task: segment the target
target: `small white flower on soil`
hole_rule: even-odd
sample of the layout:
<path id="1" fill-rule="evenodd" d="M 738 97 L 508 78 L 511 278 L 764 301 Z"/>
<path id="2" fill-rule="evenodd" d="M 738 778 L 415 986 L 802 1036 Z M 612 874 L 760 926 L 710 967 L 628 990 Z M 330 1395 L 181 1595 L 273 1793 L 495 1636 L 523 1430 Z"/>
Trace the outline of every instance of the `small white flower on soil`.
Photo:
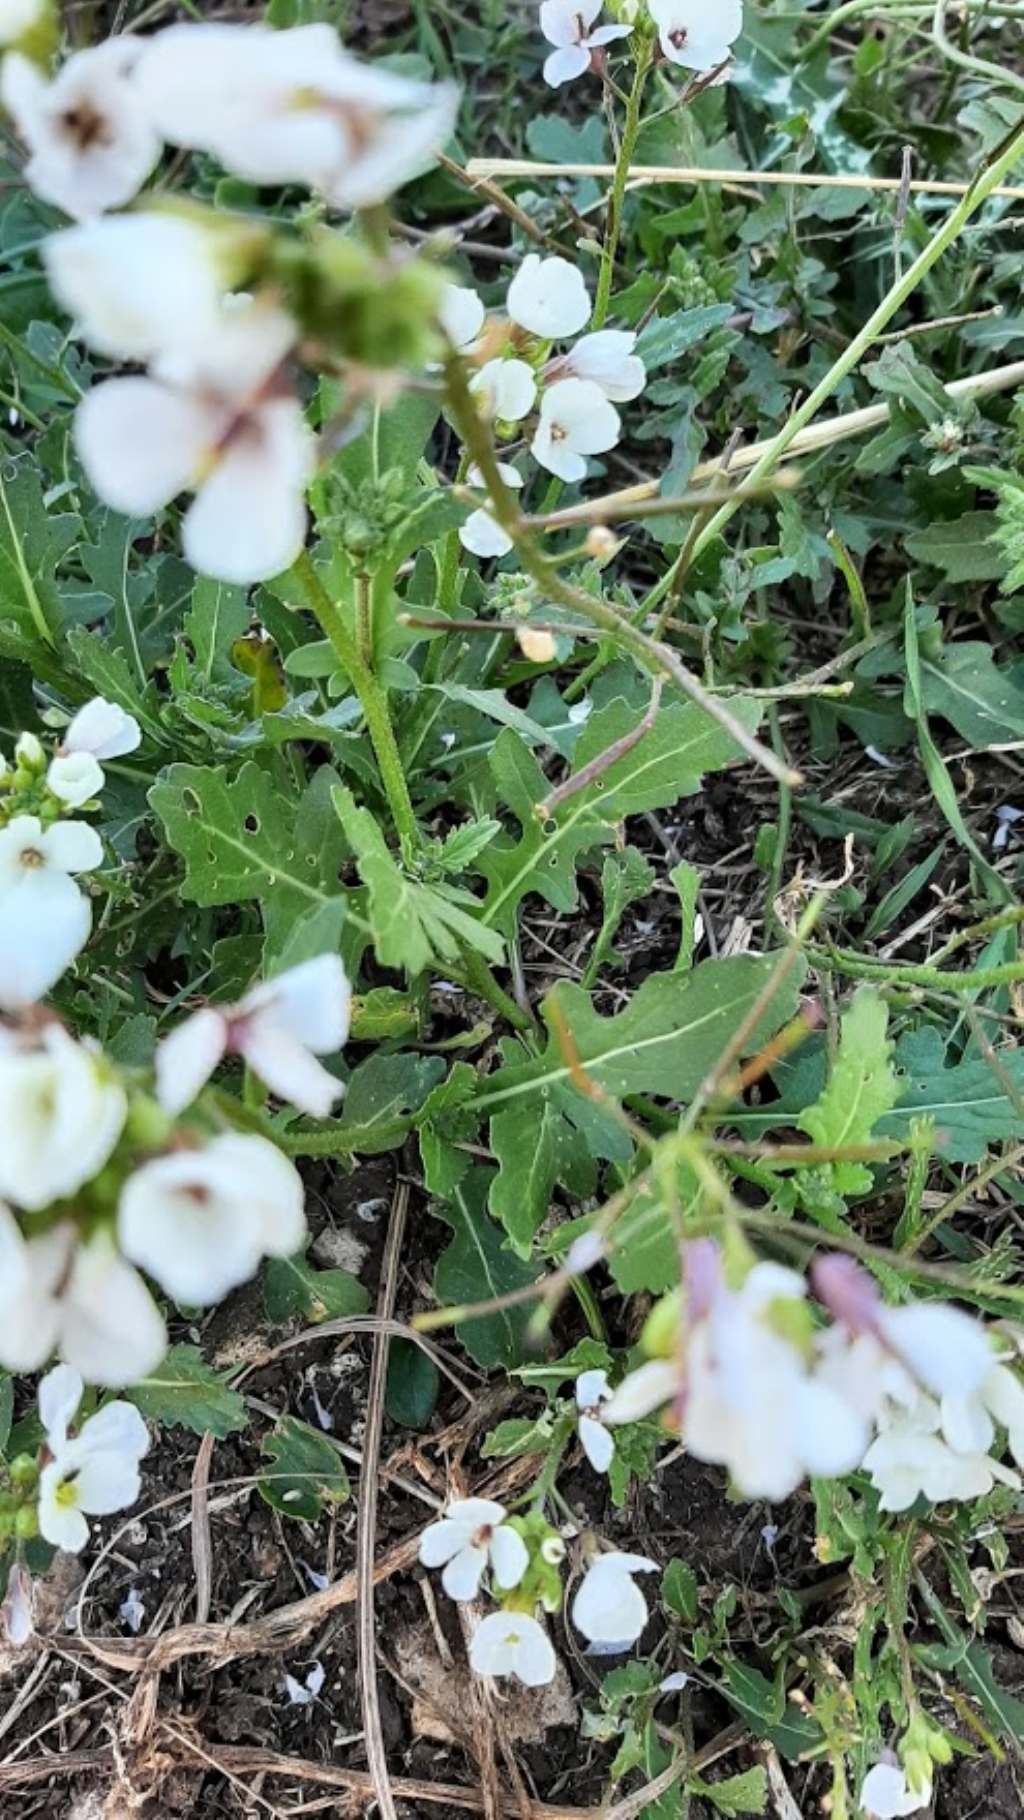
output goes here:
<path id="1" fill-rule="evenodd" d="M 158 1045 L 155 1062 L 158 1100 L 165 1111 L 176 1115 L 192 1103 L 226 1054 L 239 1054 L 273 1093 L 314 1117 L 325 1117 L 344 1091 L 343 1084 L 315 1059 L 318 1055 L 338 1052 L 347 1040 L 352 991 L 340 958 L 325 954 L 303 963 L 254 988 L 237 1006 L 210 1006 L 197 1011 Z"/>
<path id="2" fill-rule="evenodd" d="M 481 558 L 500 557 L 508 553 L 513 547 L 512 540 L 488 509 L 481 507 L 472 512 L 459 530 L 460 541 L 464 548 Z M 498 472 L 507 487 L 516 490 L 521 489 L 524 483 L 522 475 L 512 464 L 498 462 Z M 469 485 L 478 486 L 484 484 L 480 469 L 473 467 L 468 474 Z"/>
<path id="3" fill-rule="evenodd" d="M 546 340 L 563 339 L 579 333 L 590 319 L 592 305 L 582 274 L 576 266 L 561 257 L 545 257 L 530 253 L 522 262 L 508 289 L 505 309 L 514 323 Z"/>
<path id="4" fill-rule="evenodd" d="M 98 760 L 109 760 L 132 753 L 140 746 L 142 736 L 138 721 L 116 704 L 101 697 L 94 697 L 76 713 L 63 735 L 60 748 L 64 753 L 90 754 Z"/>
<path id="5" fill-rule="evenodd" d="M 911 1790 L 908 1786 L 905 1772 L 897 1763 L 879 1762 L 868 1772 L 861 1787 L 859 1801 L 860 1811 L 874 1820 L 899 1820 L 903 1817 L 921 1812 L 930 1804 L 932 1791 L 930 1786 L 920 1790 Z"/>
<path id="6" fill-rule="evenodd" d="M 50 1543 L 69 1552 L 79 1552 L 89 1539 L 88 1515 L 107 1515 L 130 1506 L 138 1498 L 140 1486 L 139 1462 L 150 1446 L 146 1425 L 135 1405 L 122 1401 L 112 1401 L 86 1420 L 76 1435 L 68 1437 L 85 1389 L 80 1374 L 64 1363 L 51 1370 L 39 1384 L 39 1409 L 52 1459 L 43 1468 L 40 1478 L 38 1515 L 41 1534 Z"/>
<path id="7" fill-rule="evenodd" d="M 84 221 L 132 201 L 161 156 L 162 140 L 139 95 L 132 75 L 143 44 L 131 35 L 119 35 L 69 56 L 50 82 L 33 62 L 15 51 L 6 57 L 0 75 L 0 97 L 29 152 L 24 177 L 35 193 L 73 217 Z"/>
<path id="8" fill-rule="evenodd" d="M 211 1304 L 254 1275 L 263 1257 L 288 1258 L 300 1249 L 306 1237 L 303 1182 L 293 1164 L 270 1141 L 259 1136 L 228 1134 L 216 1137 L 201 1150 L 175 1152 L 144 1164 L 122 1188 L 118 1211 L 118 1238 L 125 1256 L 150 1274 L 177 1303 L 195 1307 Z"/>
<path id="9" fill-rule="evenodd" d="M 222 289 L 216 265 L 216 237 L 190 220 L 171 214 L 145 210 L 102 218 L 50 235 L 43 245 L 43 256 L 52 289 L 75 323 L 77 332 L 92 348 L 115 359 L 144 362 L 181 343 L 200 346 L 220 320 Z"/>
<path id="10" fill-rule="evenodd" d="M 581 1446 L 592 1467 L 600 1473 L 608 1473 L 614 1454 L 614 1440 L 602 1418 L 601 1411 L 612 1395 L 604 1369 L 591 1369 L 580 1374 L 575 1383 L 575 1398 L 579 1414 L 577 1430 Z"/>
<path id="11" fill-rule="evenodd" d="M 121 1258 L 108 1232 L 101 1230 L 81 1245 L 73 1223 L 64 1220 L 26 1241 L 10 1211 L 0 1205 L 0 1363 L 16 1373 L 38 1369 L 55 1350 L 90 1383 L 114 1387 L 137 1382 L 155 1369 L 166 1351 L 166 1332 L 161 1315 L 140 1276 Z"/>
<path id="12" fill-rule="evenodd" d="M 543 468 L 568 482 L 583 480 L 587 470 L 587 456 L 608 451 L 618 442 L 621 426 L 618 413 L 597 384 L 588 380 L 569 378 L 557 382 L 546 390 L 542 396 L 539 419 L 531 447 L 534 457 Z"/>
<path id="13" fill-rule="evenodd" d="M 521 1612 L 503 1610 L 489 1614 L 481 1620 L 473 1634 L 470 1647 L 470 1665 L 477 1674 L 490 1678 L 514 1676 L 527 1687 L 547 1686 L 554 1678 L 556 1670 L 555 1653 L 546 1631 L 535 1617 Z"/>
<path id="14" fill-rule="evenodd" d="M 705 73 L 716 68 L 728 59 L 732 45 L 743 27 L 743 0 L 716 0 L 712 6 L 705 0 L 648 0 L 649 11 L 657 29 L 662 52 L 669 61 L 695 72 Z"/>
<path id="15" fill-rule="evenodd" d="M 457 351 L 464 352 L 471 348 L 478 338 L 486 317 L 485 305 L 474 288 L 447 283 L 443 289 L 439 310 L 439 319 L 445 334 Z"/>
<path id="16" fill-rule="evenodd" d="M 0 1114 L 4 1135 L 0 1151 L 0 1195 L 33 1212 L 70 1195 L 95 1176 L 110 1157 L 124 1127 L 127 1105 L 124 1087 L 99 1056 L 55 1022 L 45 1025 L 34 1042 L 26 1043 L 5 1033 L 0 1048 Z"/>
<path id="17" fill-rule="evenodd" d="M 536 379 L 532 369 L 524 360 L 496 358 L 487 362 L 470 381 L 470 390 L 477 398 L 480 406 L 488 419 L 509 423 L 518 422 L 531 411 L 536 397 Z"/>
<path id="18" fill-rule="evenodd" d="M 539 15 L 541 29 L 545 37 L 556 49 L 547 57 L 543 69 L 544 80 L 549 86 L 557 87 L 575 79 L 590 68 L 592 51 L 629 35 L 633 27 L 627 24 L 607 24 L 591 30 L 601 11 L 602 0 L 543 0 Z"/>
<path id="19" fill-rule="evenodd" d="M 598 331 L 582 336 L 558 364 L 560 369 L 571 375 L 597 384 L 608 400 L 618 403 L 633 400 L 641 394 L 646 383 L 646 371 L 643 361 L 634 353 L 636 334 L 632 331 L 610 329 Z"/>
<path id="20" fill-rule="evenodd" d="M 97 797 L 104 787 L 105 778 L 101 767 L 92 753 L 59 753 L 51 762 L 47 772 L 47 785 L 52 794 L 69 808 L 77 808 Z"/>
<path id="21" fill-rule="evenodd" d="M 103 846 L 97 831 L 83 822 L 62 820 L 44 828 L 36 816 L 18 815 L 0 830 L 0 1010 L 23 1008 L 41 999 L 61 977 L 88 940 L 92 924 L 91 906 L 71 875 L 96 870 L 103 861 Z"/>
<path id="22" fill-rule="evenodd" d="M 639 1638 L 647 1623 L 649 1614 L 646 1600 L 633 1578 L 635 1574 L 658 1571 L 658 1564 L 650 1558 L 629 1553 L 611 1552 L 599 1556 L 589 1568 L 573 1602 L 572 1620 L 577 1629 L 593 1643 L 628 1648 Z"/>
<path id="23" fill-rule="evenodd" d="M 428 1568 L 443 1567 L 442 1584 L 447 1595 L 458 1602 L 476 1598 L 484 1572 L 489 1566 L 497 1587 L 507 1591 L 518 1585 L 529 1564 L 528 1550 L 520 1534 L 504 1521 L 506 1513 L 502 1505 L 492 1500 L 471 1498 L 452 1501 L 442 1518 L 425 1529 L 420 1539 L 419 1562 Z"/>

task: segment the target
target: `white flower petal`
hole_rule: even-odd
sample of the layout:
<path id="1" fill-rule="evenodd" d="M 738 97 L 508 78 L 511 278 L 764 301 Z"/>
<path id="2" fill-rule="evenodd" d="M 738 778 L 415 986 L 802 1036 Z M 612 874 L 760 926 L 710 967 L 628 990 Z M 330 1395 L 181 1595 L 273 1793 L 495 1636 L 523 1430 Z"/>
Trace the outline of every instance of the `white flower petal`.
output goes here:
<path id="1" fill-rule="evenodd" d="M 510 1611 L 499 1611 L 486 1615 L 474 1631 L 470 1646 L 470 1664 L 475 1673 L 488 1677 L 502 1677 L 515 1674 L 526 1686 L 548 1685 L 553 1679 L 557 1668 L 554 1651 L 546 1632 L 536 1619 L 528 1614 Z"/>
<path id="2" fill-rule="evenodd" d="M 442 1584 L 447 1595 L 455 1601 L 470 1601 L 476 1597 L 487 1562 L 487 1550 L 469 1544 L 461 1549 L 449 1560 L 442 1573 Z"/>
<path id="3" fill-rule="evenodd" d="M 51 825 L 45 832 L 40 843 L 47 866 L 72 874 L 96 870 L 102 864 L 103 850 L 101 838 L 93 827 L 82 821 L 63 819 Z"/>
<path id="4" fill-rule="evenodd" d="M 587 71 L 590 65 L 590 50 L 582 44 L 571 44 L 553 51 L 549 54 L 544 63 L 542 72 L 544 81 L 552 88 L 557 88 L 570 81 L 574 80 Z"/>
<path id="5" fill-rule="evenodd" d="M 486 316 L 485 306 L 475 289 L 449 283 L 444 286 L 438 313 L 441 325 L 446 335 L 456 349 L 463 351 L 472 346 L 482 329 Z"/>
<path id="6" fill-rule="evenodd" d="M 481 559 L 501 558 L 514 548 L 512 539 L 493 516 L 483 508 L 479 508 L 471 513 L 459 530 L 459 540 L 463 547 Z"/>
<path id="7" fill-rule="evenodd" d="M 78 1506 L 61 1495 L 65 1490 L 64 1470 L 61 1462 L 55 1461 L 46 1465 L 40 1475 L 38 1517 L 41 1535 L 53 1546 L 70 1553 L 79 1553 L 88 1541 L 88 1525 Z"/>
<path id="8" fill-rule="evenodd" d="M 140 1276 L 120 1257 L 108 1233 L 101 1232 L 77 1250 L 62 1301 L 60 1347 L 63 1356 L 92 1384 L 115 1388 L 137 1382 L 154 1371 L 166 1352 L 167 1336 L 162 1317 Z"/>
<path id="9" fill-rule="evenodd" d="M 931 1787 L 916 1793 L 908 1788 L 906 1774 L 898 1764 L 882 1762 L 877 1764 L 867 1773 L 861 1786 L 859 1804 L 862 1813 L 872 1816 L 872 1820 L 902 1820 L 906 1816 L 922 1811 L 931 1802 Z"/>
<path id="10" fill-rule="evenodd" d="M 600 1368 L 592 1368 L 581 1373 L 575 1382 L 575 1401 L 580 1410 L 591 1410 L 610 1399 L 611 1394 L 606 1371 Z"/>
<path id="11" fill-rule="evenodd" d="M 631 35 L 633 28 L 630 24 L 607 24 L 597 28 L 589 34 L 587 41 L 591 47 L 598 48 Z"/>
<path id="12" fill-rule="evenodd" d="M 223 415 L 184 393 L 175 392 L 151 379 L 135 377 L 109 380 L 87 392 L 76 412 L 74 430 L 76 448 L 91 485 L 105 503 L 126 514 L 148 516 L 191 487 L 217 443 L 223 427 Z"/>
<path id="13" fill-rule="evenodd" d="M 61 753 L 51 761 L 47 773 L 47 785 L 51 793 L 71 808 L 76 808 L 98 796 L 104 787 L 104 773 L 92 753 Z"/>
<path id="14" fill-rule="evenodd" d="M 64 1452 L 61 1463 L 75 1470 L 75 1487 L 79 1508 L 87 1514 L 103 1516 L 128 1507 L 137 1500 L 140 1488 L 139 1459 L 111 1450 L 95 1450 L 86 1446 L 81 1438 L 70 1442 Z"/>
<path id="15" fill-rule="evenodd" d="M 108 1403 L 85 1421 L 77 1438 L 84 1450 L 91 1452 L 112 1452 L 137 1461 L 143 1457 L 149 1449 L 150 1437 L 145 1421 L 135 1405 L 122 1400 L 115 1400 Z"/>
<path id="16" fill-rule="evenodd" d="M 669 60 L 687 69 L 704 72 L 712 69 L 727 58 L 732 44 L 742 29 L 743 17 L 742 0 L 716 0 L 714 7 L 709 7 L 704 0 L 648 0 L 649 11 L 658 30 L 662 51 Z"/>
<path id="17" fill-rule="evenodd" d="M 49 236 L 42 248 L 51 287 L 89 345 L 112 358 L 145 361 L 173 346 L 202 341 L 213 331 L 219 318 L 221 290 L 215 264 L 215 237 L 187 219 L 168 213 L 143 211 L 111 216 Z"/>
<path id="18" fill-rule="evenodd" d="M 0 1205 L 0 1361 L 9 1371 L 25 1372 L 37 1369 L 51 1356 L 57 1342 L 61 1312 L 55 1292 L 64 1278 L 74 1242 L 74 1230 L 69 1222 L 61 1222 L 27 1243 L 8 1208 Z"/>
<path id="19" fill-rule="evenodd" d="M 994 1438 L 995 1426 L 985 1408 L 980 1396 L 948 1395 L 941 1399 L 941 1416 L 943 1437 L 954 1450 L 963 1453 L 987 1452 Z"/>
<path id="20" fill-rule="evenodd" d="M 616 1389 L 603 1411 L 603 1420 L 611 1425 L 636 1422 L 652 1414 L 678 1397 L 680 1386 L 680 1372 L 677 1364 L 670 1360 L 655 1359 L 644 1364 L 628 1375 Z"/>
<path id="21" fill-rule="evenodd" d="M 80 1374 L 67 1364 L 59 1364 L 44 1376 L 39 1385 L 37 1396 L 39 1415 L 46 1433 L 50 1451 L 56 1455 L 66 1443 L 68 1431 L 84 1395 L 84 1384 Z"/>
<path id="22" fill-rule="evenodd" d="M 141 41 L 121 34 L 67 57 L 49 84 L 28 60 L 15 53 L 6 56 L 0 78 L 0 94 L 31 154 L 25 168 L 25 178 L 36 193 L 77 219 L 88 219 L 131 201 L 154 167 L 162 151 L 161 141 L 130 79 Z"/>
<path id="23" fill-rule="evenodd" d="M 345 1092 L 344 1084 L 334 1076 L 268 1011 L 253 1018 L 237 1041 L 237 1048 L 253 1071 L 272 1093 L 313 1117 L 326 1118 L 334 1104 Z"/>
<path id="24" fill-rule="evenodd" d="M 446 1517 L 426 1527 L 421 1536 L 418 1557 L 420 1564 L 430 1568 L 442 1566 L 467 1545 L 472 1533 L 472 1525 Z"/>
<path id="25" fill-rule="evenodd" d="M 187 560 L 201 573 L 232 583 L 246 584 L 271 578 L 289 568 L 303 547 L 307 523 L 304 493 L 315 466 L 315 446 L 297 401 L 285 397 L 264 403 L 234 435 L 185 516 L 182 547 Z"/>
<path id="26" fill-rule="evenodd" d="M 156 1079 L 157 1098 L 164 1111 L 175 1116 L 192 1104 L 223 1058 L 228 1041 L 228 1027 L 222 1014 L 214 1007 L 204 1007 L 190 1016 L 157 1045 L 154 1062 Z"/>
<path id="27" fill-rule="evenodd" d="M 532 368 L 524 361 L 514 358 L 495 358 L 484 365 L 470 381 L 470 391 L 480 399 L 488 416 L 504 422 L 517 422 L 527 415 L 533 406 L 536 394 L 536 378 Z"/>
<path id="28" fill-rule="evenodd" d="M 133 753 L 141 743 L 142 735 L 138 722 L 116 704 L 101 697 L 94 697 L 76 712 L 63 737 L 62 744 L 64 751 L 92 753 L 99 760 L 107 760 Z"/>
<path id="29" fill-rule="evenodd" d="M 531 253 L 523 261 L 508 290 L 506 306 L 509 317 L 520 326 L 545 339 L 561 339 L 578 333 L 590 319 L 592 304 L 582 275 L 577 267 L 561 257 L 543 257 Z"/>
<path id="30" fill-rule="evenodd" d="M 600 330 L 583 336 L 576 342 L 565 359 L 565 366 L 572 375 L 592 381 L 599 386 L 607 399 L 614 402 L 628 402 L 641 394 L 646 382 L 646 371 L 642 360 L 633 353 L 637 337 L 632 331 Z"/>
<path id="31" fill-rule="evenodd" d="M 614 1457 L 615 1447 L 613 1437 L 601 1421 L 596 1420 L 590 1415 L 582 1414 L 578 1423 L 578 1434 L 583 1451 L 594 1470 L 600 1473 L 607 1473 Z"/>
<path id="32" fill-rule="evenodd" d="M 351 1009 L 351 987 L 341 959 L 334 954 L 323 954 L 290 969 L 259 985 L 246 995 L 239 1008 L 241 1014 L 268 1011 L 278 1025 L 315 1054 L 335 1053 L 342 1048 L 348 1037 Z"/>
<path id="33" fill-rule="evenodd" d="M 24 1008 L 42 1000 L 65 972 L 89 939 L 92 922 L 91 906 L 78 887 L 64 874 L 48 868 L 26 877 L 23 882 L 0 893 L 0 1009 L 11 1011 Z"/>
<path id="34" fill-rule="evenodd" d="M 626 1568 L 619 1565 L 619 1560 L 645 1558 L 601 1556 L 589 1568 L 573 1602 L 572 1622 L 591 1642 L 628 1645 L 636 1641 L 643 1631 L 649 1615 L 645 1599 Z"/>
<path id="35" fill-rule="evenodd" d="M 937 1395 L 969 1393 L 976 1389 L 992 1369 L 995 1356 L 983 1326 L 957 1308 L 938 1302 L 921 1302 L 898 1308 L 884 1308 L 878 1314 L 878 1326 L 885 1339 L 900 1359 L 925 1388 Z"/>
<path id="36" fill-rule="evenodd" d="M 486 1526 L 495 1527 L 503 1521 L 506 1515 L 505 1507 L 497 1501 L 481 1498 L 453 1499 L 447 1507 L 447 1516 L 452 1520 L 466 1524 L 475 1529 Z"/>
<path id="37" fill-rule="evenodd" d="M 34 1048 L 16 1046 L 0 1052 L 0 1103 L 6 1128 L 4 1145 L 0 1146 L 0 1193 L 33 1212 L 73 1193 L 100 1170 L 111 1155 L 124 1126 L 127 1107 L 126 1093 L 120 1081 L 109 1075 L 86 1046 L 76 1043 L 59 1024 L 45 1025 Z M 76 890 L 64 876 L 54 873 L 52 881 L 65 889 Z M 0 927 L 3 905 L 0 899 Z"/>
<path id="38" fill-rule="evenodd" d="M 501 1590 L 510 1590 L 520 1583 L 529 1565 L 529 1552 L 520 1534 L 508 1525 L 504 1524 L 495 1529 L 490 1544 L 490 1557 L 495 1581 Z"/>

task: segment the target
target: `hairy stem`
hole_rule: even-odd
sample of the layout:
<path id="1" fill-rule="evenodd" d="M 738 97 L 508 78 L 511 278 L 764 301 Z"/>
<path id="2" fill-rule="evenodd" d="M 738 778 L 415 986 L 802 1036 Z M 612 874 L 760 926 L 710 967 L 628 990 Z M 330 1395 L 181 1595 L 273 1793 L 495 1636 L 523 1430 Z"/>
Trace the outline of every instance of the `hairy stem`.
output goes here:
<path id="1" fill-rule="evenodd" d="M 632 85 L 627 99 L 624 123 L 609 199 L 595 303 L 591 326 L 594 331 L 602 328 L 608 314 L 617 252 L 621 229 L 625 190 L 640 128 L 643 93 L 651 63 L 651 46 L 645 42 L 638 50 Z"/>

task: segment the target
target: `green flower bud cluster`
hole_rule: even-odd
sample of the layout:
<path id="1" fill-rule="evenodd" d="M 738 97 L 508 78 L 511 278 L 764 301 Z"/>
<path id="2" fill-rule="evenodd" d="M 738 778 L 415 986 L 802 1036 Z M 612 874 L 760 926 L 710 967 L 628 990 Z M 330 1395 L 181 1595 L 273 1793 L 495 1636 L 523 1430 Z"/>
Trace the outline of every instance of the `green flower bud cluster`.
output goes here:
<path id="1" fill-rule="evenodd" d="M 352 485 L 343 475 L 335 474 L 331 479 L 328 511 L 321 516 L 321 525 L 333 541 L 341 546 L 357 565 L 374 566 L 374 560 L 384 553 L 393 533 L 409 514 L 408 480 L 399 469 L 392 469 L 378 478 L 368 478 Z"/>
<path id="2" fill-rule="evenodd" d="M 266 275 L 279 289 L 302 334 L 345 361 L 373 370 L 419 367 L 442 356 L 443 348 L 436 321 L 445 281 L 443 270 L 429 260 L 402 250 L 374 251 L 357 238 L 320 228 L 307 239 L 277 236 L 267 252 Z"/>
<path id="3" fill-rule="evenodd" d="M 0 1484 L 0 1542 L 12 1539 L 30 1540 L 38 1534 L 37 1497 L 38 1492 L 39 1468 L 35 1457 L 27 1453 L 20 1453 L 7 1463 L 5 1472 L 6 1484 Z"/>
<path id="4" fill-rule="evenodd" d="M 503 1608 L 534 1614 L 538 1603 L 551 1614 L 560 1610 L 562 1602 L 561 1566 L 566 1552 L 564 1540 L 539 1510 L 535 1509 L 522 1516 L 513 1516 L 506 1519 L 508 1525 L 520 1534 L 530 1554 L 530 1562 L 519 1584 L 502 1598 Z"/>
<path id="5" fill-rule="evenodd" d="M 34 733 L 23 732 L 17 741 L 13 765 L 0 757 L 0 827 L 16 816 L 28 814 L 37 816 L 44 826 L 56 821 L 67 813 L 67 807 L 46 786 L 45 778 L 49 760 L 43 745 Z"/>

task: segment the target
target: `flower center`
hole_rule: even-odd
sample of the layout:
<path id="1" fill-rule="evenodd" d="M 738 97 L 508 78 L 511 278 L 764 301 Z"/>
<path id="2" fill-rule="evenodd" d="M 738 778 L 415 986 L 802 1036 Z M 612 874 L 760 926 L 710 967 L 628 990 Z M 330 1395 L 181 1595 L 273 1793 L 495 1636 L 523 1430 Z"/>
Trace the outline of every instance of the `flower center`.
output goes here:
<path id="1" fill-rule="evenodd" d="M 25 869 L 32 870 L 42 868 L 45 864 L 45 857 L 39 849 L 26 846 L 19 855 L 19 862 Z"/>
<path id="2" fill-rule="evenodd" d="M 78 1495 L 76 1482 L 77 1476 L 77 1471 L 68 1475 L 57 1487 L 55 1493 L 55 1501 L 62 1509 L 76 1509 L 78 1502 Z"/>
<path id="3" fill-rule="evenodd" d="M 60 117 L 60 124 L 77 149 L 84 152 L 113 143 L 109 120 L 88 102 L 83 101 L 66 110 Z"/>
<path id="4" fill-rule="evenodd" d="M 470 1547 L 483 1551 L 489 1550 L 494 1533 L 493 1526 L 489 1524 L 484 1524 L 472 1535 Z"/>
<path id="5" fill-rule="evenodd" d="M 682 49 L 688 41 L 688 30 L 684 27 L 679 27 L 669 33 L 669 38 L 674 47 L 678 49 Z"/>
<path id="6" fill-rule="evenodd" d="M 559 443 L 567 440 L 567 432 L 564 427 L 557 423 L 553 422 L 551 426 L 551 437 L 553 442 Z"/>

